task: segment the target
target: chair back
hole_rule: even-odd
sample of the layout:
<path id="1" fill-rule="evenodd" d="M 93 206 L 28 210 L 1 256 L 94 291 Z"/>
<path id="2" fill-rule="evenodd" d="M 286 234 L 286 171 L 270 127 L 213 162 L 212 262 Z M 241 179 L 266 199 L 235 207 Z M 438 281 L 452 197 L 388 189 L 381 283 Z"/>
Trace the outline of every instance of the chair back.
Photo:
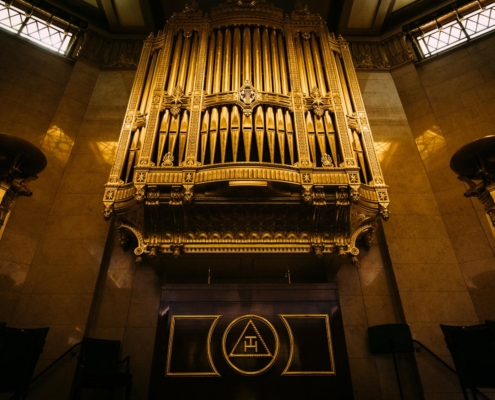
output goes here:
<path id="1" fill-rule="evenodd" d="M 368 334 L 370 349 L 371 354 L 414 353 L 414 348 L 413 341 L 409 325 L 407 324 L 387 324 L 374 326 L 368 328 Z"/>
<path id="2" fill-rule="evenodd" d="M 463 327 L 461 326 L 452 326 L 440 325 L 445 337 L 446 342 L 451 354 L 462 385 L 469 388 L 478 387 L 495 387 L 495 350 L 492 346 L 493 340 L 493 333 L 486 324 Z"/>
<path id="3" fill-rule="evenodd" d="M 45 341 L 49 328 L 27 329 L 21 329 L 8 327 L 4 327 L 0 335 L 0 392 L 17 392 L 21 390 L 27 390 L 39 357 L 43 349 Z"/>
<path id="4" fill-rule="evenodd" d="M 491 330 L 492 334 L 492 341 L 491 343 L 494 350 L 495 352 L 495 321 L 490 320 L 486 320 L 486 323 L 489 329 Z"/>
<path id="5" fill-rule="evenodd" d="M 82 343 L 80 357 L 81 372 L 84 374 L 99 374 L 112 373 L 117 371 L 120 351 L 120 341 L 97 339 L 84 337 Z"/>

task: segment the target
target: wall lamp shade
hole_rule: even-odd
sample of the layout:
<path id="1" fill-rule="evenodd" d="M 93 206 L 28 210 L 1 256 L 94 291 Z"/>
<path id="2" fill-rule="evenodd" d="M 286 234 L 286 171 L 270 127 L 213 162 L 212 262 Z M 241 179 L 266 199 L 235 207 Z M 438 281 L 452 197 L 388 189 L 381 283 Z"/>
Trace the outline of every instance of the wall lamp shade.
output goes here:
<path id="1" fill-rule="evenodd" d="M 47 159 L 41 150 L 31 143 L 21 138 L 6 134 L 0 133 L 0 238 L 2 233 L 1 228 L 19 196 L 31 196 L 32 192 L 27 188 L 27 184 L 31 181 L 37 179 L 37 174 L 44 170 L 47 164 Z"/>
<path id="2" fill-rule="evenodd" d="M 47 159 L 41 150 L 31 143 L 21 138 L 6 134 L 0 132 L 0 178 L 3 180 L 9 173 L 13 174 L 13 179 L 26 178 L 37 174 L 44 170 L 47 164 Z"/>
<path id="3" fill-rule="evenodd" d="M 495 228 L 495 136 L 487 136 L 482 138 L 475 140 L 461 147 L 452 157 L 450 163 L 450 168 L 459 175 L 458 179 L 468 184 L 469 188 L 463 195 L 467 197 L 477 197 L 484 207 L 486 212 L 490 218 L 493 225 Z"/>

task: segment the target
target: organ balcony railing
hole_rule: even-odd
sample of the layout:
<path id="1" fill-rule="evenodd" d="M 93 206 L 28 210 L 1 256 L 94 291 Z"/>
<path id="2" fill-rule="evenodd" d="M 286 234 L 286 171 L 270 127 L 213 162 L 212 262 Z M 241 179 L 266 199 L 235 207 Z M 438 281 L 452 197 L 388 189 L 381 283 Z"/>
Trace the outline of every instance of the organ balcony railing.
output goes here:
<path id="1" fill-rule="evenodd" d="M 241 252 L 314 252 L 319 256 L 330 253 L 357 255 L 356 240 L 363 235 L 370 241 L 378 214 L 387 219 L 389 201 L 348 45 L 344 40 L 329 33 L 322 19 L 303 8 L 285 17 L 282 10 L 262 1 L 228 1 L 212 10 L 209 16 L 189 7 L 174 16 L 156 36 L 150 35 L 144 44 L 121 133 L 116 158 L 104 193 L 105 217 L 116 216 L 121 230 L 137 237 L 136 256 L 164 253 Z"/>

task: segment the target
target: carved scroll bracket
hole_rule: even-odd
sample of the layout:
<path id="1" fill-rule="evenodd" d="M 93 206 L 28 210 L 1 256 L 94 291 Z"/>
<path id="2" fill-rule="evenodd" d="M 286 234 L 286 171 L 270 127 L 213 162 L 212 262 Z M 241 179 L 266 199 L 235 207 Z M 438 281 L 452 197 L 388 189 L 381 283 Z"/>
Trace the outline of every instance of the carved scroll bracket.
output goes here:
<path id="1" fill-rule="evenodd" d="M 137 247 L 133 250 L 136 257 L 135 261 L 138 264 L 142 262 L 142 255 L 146 252 L 147 248 L 146 244 L 144 243 L 144 239 L 140 229 L 132 221 L 126 220 L 120 220 L 120 219 L 116 221 L 115 226 L 121 233 L 121 244 L 125 250 L 128 245 L 128 236 L 125 235 L 129 233 L 136 237 L 137 243 Z"/>

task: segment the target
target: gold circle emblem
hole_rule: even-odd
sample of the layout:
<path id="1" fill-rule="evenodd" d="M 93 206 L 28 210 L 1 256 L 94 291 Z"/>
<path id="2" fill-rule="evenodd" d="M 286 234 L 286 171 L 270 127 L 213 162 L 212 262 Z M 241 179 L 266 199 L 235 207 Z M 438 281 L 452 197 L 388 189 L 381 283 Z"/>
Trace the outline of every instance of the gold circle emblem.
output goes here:
<path id="1" fill-rule="evenodd" d="M 248 375 L 252 376 L 261 374 L 268 370 L 273 364 L 277 357 L 279 349 L 279 340 L 277 332 L 271 323 L 266 319 L 260 316 L 251 314 L 247 314 L 233 320 L 228 326 L 223 334 L 222 343 L 222 351 L 226 361 L 233 369 L 243 375 Z"/>

